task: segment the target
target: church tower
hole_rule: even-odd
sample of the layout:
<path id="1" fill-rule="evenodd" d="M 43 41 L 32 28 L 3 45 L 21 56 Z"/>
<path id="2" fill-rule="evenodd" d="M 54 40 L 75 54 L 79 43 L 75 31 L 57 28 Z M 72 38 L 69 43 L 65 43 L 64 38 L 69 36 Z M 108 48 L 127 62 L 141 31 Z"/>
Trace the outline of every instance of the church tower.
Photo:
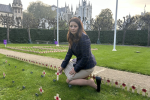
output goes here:
<path id="1" fill-rule="evenodd" d="M 81 17 L 82 16 L 83 17 L 82 20 L 84 28 L 84 29 L 88 29 L 88 25 L 90 24 L 90 20 L 92 19 L 92 4 L 91 6 L 90 1 L 88 4 L 86 0 L 84 0 L 82 5 L 82 2 L 81 4 L 79 0 L 79 5 L 76 9 L 76 17 Z M 83 4 L 83 8 L 82 6 Z M 85 19 L 86 19 L 86 20 L 85 21 Z"/>
<path id="2" fill-rule="evenodd" d="M 23 27 L 22 26 L 22 23 L 21 23 L 23 19 L 23 11 L 22 13 L 23 6 L 21 0 L 13 0 L 12 6 L 13 12 L 15 23 L 16 27 L 17 26 L 19 22 L 19 26 Z"/>

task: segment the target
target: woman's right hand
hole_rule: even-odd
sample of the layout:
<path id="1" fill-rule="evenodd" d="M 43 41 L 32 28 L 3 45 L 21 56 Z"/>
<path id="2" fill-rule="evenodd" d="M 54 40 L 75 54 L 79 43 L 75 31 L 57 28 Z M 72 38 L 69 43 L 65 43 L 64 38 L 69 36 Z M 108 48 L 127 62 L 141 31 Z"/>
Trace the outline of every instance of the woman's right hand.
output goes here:
<path id="1" fill-rule="evenodd" d="M 63 68 L 61 66 L 58 70 L 60 74 L 62 74 Z"/>

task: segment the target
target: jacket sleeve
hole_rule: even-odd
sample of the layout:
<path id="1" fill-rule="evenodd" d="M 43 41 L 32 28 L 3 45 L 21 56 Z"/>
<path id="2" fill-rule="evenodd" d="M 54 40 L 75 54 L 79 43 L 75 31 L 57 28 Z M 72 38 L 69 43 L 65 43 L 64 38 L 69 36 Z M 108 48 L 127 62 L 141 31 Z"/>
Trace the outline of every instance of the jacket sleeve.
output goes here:
<path id="1" fill-rule="evenodd" d="M 65 68 L 70 60 L 72 56 L 72 50 L 69 48 L 65 58 L 61 65 L 61 67 Z"/>
<path id="2" fill-rule="evenodd" d="M 78 72 L 85 66 L 86 66 L 86 65 L 89 60 L 91 54 L 90 53 L 91 49 L 90 45 L 91 43 L 89 37 L 86 35 L 84 35 L 81 40 L 80 42 L 80 46 L 81 54 L 82 58 L 78 61 L 77 62 L 74 68 L 75 71 Z"/>

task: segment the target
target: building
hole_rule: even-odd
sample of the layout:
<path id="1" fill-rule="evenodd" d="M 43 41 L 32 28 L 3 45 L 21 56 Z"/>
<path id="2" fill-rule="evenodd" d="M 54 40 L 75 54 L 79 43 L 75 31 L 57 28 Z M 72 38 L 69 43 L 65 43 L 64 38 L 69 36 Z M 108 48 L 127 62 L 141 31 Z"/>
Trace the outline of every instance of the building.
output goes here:
<path id="1" fill-rule="evenodd" d="M 17 27 L 19 22 L 19 27 L 22 27 L 22 23 L 21 23 L 23 19 L 23 11 L 22 13 L 23 6 L 21 0 L 13 0 L 12 7 L 11 4 L 7 5 L 3 4 L 0 4 L 0 15 L 6 16 L 7 15 L 8 17 L 8 14 L 11 18 L 12 16 L 14 20 L 14 27 Z M 0 27 L 7 27 L 4 25 L 2 25 L 2 23 L 0 23 Z M 0 21 L 1 22 L 1 18 Z"/>
<path id="2" fill-rule="evenodd" d="M 65 2 L 65 7 L 62 7 L 58 9 L 59 11 L 58 16 L 59 16 L 59 20 L 66 20 L 68 23 L 69 21 L 72 17 L 74 17 L 73 9 L 71 5 L 71 11 L 68 4 L 68 7 Z M 57 10 L 57 7 L 58 6 L 53 5 L 51 6 L 53 11 L 56 10 Z"/>
<path id="3" fill-rule="evenodd" d="M 84 27 L 84 29 L 88 29 L 88 25 L 90 25 L 90 21 L 92 18 L 92 4 L 91 6 L 90 1 L 88 4 L 86 0 L 83 1 L 83 7 L 81 2 L 81 6 L 79 1 L 79 5 L 76 9 L 75 14 L 76 17 L 81 17 L 81 13 L 83 18 L 82 19 L 82 20 Z M 83 8 L 83 12 L 82 10 Z M 82 15 L 82 13 L 83 13 L 83 14 Z"/>
<path id="4" fill-rule="evenodd" d="M 92 18 L 92 4 L 90 4 L 90 1 L 88 4 L 86 0 L 84 0 L 83 3 L 83 8 L 82 7 L 82 2 L 81 5 L 79 0 L 79 4 L 76 8 L 75 14 L 73 11 L 73 9 L 72 5 L 70 10 L 69 5 L 67 6 L 65 2 L 65 7 L 59 8 L 59 12 L 58 17 L 59 15 L 59 20 L 66 20 L 68 23 L 69 21 L 72 17 L 80 17 L 81 19 L 81 15 L 83 12 L 82 18 L 82 20 L 84 28 L 85 29 L 89 30 L 88 26 L 90 25 L 90 21 Z M 57 6 L 53 5 L 52 6 L 52 10 L 57 10 Z M 83 10 L 82 12 L 82 8 Z"/>

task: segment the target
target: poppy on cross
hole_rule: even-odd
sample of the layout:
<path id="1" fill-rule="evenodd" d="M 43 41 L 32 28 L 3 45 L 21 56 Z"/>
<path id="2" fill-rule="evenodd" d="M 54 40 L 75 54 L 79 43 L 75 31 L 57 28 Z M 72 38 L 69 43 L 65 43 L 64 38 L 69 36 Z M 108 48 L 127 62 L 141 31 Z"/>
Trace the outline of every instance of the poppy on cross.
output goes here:
<path id="1" fill-rule="evenodd" d="M 44 89 L 43 91 L 42 87 L 40 87 L 39 90 L 41 94 L 44 93 Z"/>
<path id="2" fill-rule="evenodd" d="M 55 74 L 57 75 L 57 82 L 59 79 L 59 75 L 61 74 L 57 71 Z"/>
<path id="3" fill-rule="evenodd" d="M 54 99 L 59 100 L 61 100 L 61 98 L 59 98 L 59 94 L 58 93 L 55 97 L 54 95 Z"/>
<path id="4" fill-rule="evenodd" d="M 46 73 L 44 69 L 42 73 L 45 77 L 45 75 Z"/>

